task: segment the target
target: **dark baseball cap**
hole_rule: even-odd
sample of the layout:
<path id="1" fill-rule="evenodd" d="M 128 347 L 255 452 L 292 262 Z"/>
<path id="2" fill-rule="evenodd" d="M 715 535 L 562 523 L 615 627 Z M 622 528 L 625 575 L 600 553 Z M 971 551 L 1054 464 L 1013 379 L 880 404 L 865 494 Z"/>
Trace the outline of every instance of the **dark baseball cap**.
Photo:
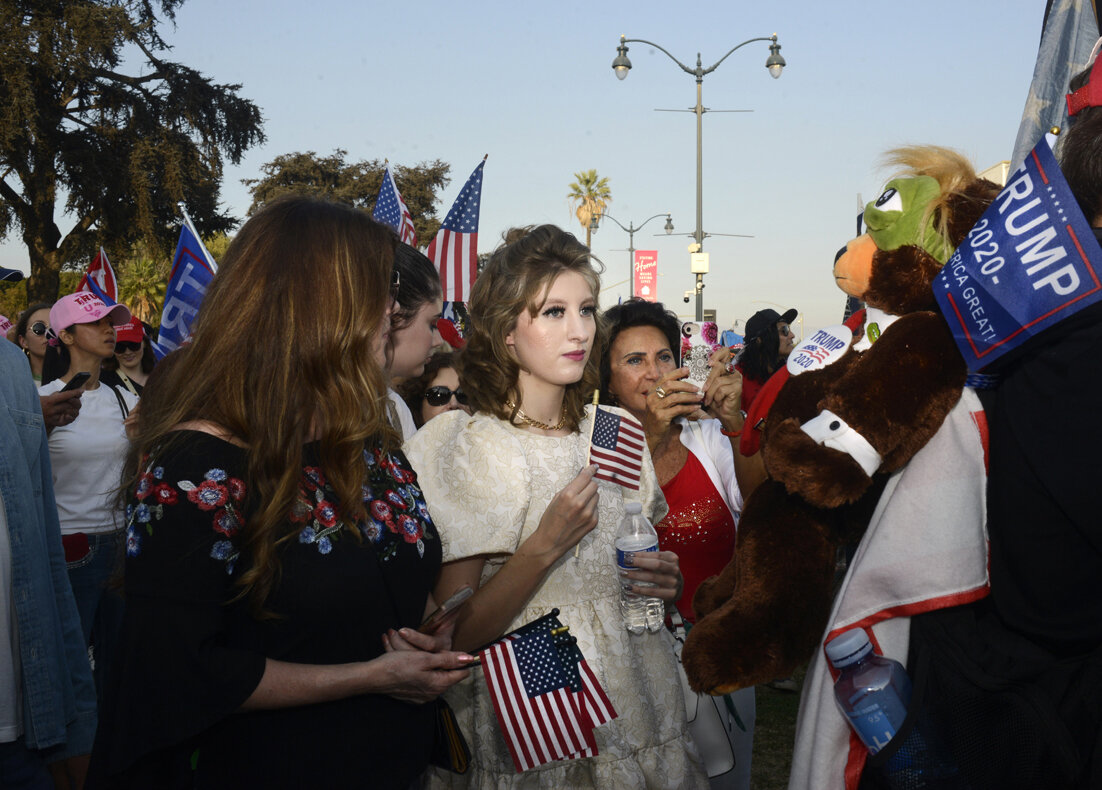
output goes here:
<path id="1" fill-rule="evenodd" d="M 764 334 L 778 323 L 782 322 L 790 324 L 797 316 L 799 312 L 795 309 L 790 309 L 782 315 L 771 309 L 764 309 L 755 313 L 746 323 L 745 337 L 747 340 Z"/>
<path id="2" fill-rule="evenodd" d="M 0 267 L 0 281 L 9 281 L 16 282 L 21 280 L 24 278 L 24 274 L 18 270 Z"/>

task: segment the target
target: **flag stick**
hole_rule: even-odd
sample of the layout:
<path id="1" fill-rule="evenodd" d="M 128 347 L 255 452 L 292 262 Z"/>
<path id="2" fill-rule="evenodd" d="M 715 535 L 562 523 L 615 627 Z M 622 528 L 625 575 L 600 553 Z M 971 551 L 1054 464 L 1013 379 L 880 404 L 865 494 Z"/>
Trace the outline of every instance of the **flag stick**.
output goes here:
<path id="1" fill-rule="evenodd" d="M 589 433 L 589 437 L 587 445 L 586 461 L 582 468 L 589 467 L 591 460 L 591 454 L 593 435 L 595 427 L 599 397 L 599 390 L 595 389 L 593 394 L 592 403 L 594 407 L 594 411 Z M 580 542 L 575 545 L 574 554 L 574 559 L 578 558 L 580 549 Z"/>
<path id="2" fill-rule="evenodd" d="M 213 273 L 217 273 L 218 267 L 216 262 L 206 248 L 186 209 L 184 202 L 180 201 L 177 205 L 189 230 L 199 243 L 206 259 Z"/>

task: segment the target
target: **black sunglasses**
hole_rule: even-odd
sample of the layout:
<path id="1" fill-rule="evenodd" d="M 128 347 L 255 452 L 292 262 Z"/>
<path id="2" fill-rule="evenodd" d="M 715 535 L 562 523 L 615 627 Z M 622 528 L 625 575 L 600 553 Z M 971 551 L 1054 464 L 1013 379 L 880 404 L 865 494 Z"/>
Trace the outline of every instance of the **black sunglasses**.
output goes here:
<path id="1" fill-rule="evenodd" d="M 33 333 L 38 336 L 44 336 L 48 330 L 47 325 L 41 321 L 36 321 L 31 325 L 30 330 Z"/>
<path id="2" fill-rule="evenodd" d="M 395 268 L 392 274 L 392 281 L 390 287 L 390 297 L 392 300 L 397 301 L 400 288 L 400 274 L 399 270 Z"/>
<path id="3" fill-rule="evenodd" d="M 142 348 L 142 342 L 126 341 L 121 341 L 115 343 L 115 352 L 118 353 L 138 351 Z"/>
<path id="4" fill-rule="evenodd" d="M 467 405 L 468 401 L 467 395 L 459 388 L 452 390 L 447 387 L 438 385 L 427 389 L 424 396 L 425 400 L 432 406 L 437 407 L 447 404 L 454 394 L 457 401 L 460 405 Z"/>

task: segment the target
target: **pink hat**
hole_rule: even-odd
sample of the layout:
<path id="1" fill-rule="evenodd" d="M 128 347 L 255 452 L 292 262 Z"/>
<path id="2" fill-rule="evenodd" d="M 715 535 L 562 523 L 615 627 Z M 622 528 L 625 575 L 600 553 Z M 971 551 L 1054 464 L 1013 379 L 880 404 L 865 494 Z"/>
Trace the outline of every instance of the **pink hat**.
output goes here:
<path id="1" fill-rule="evenodd" d="M 12 322 L 6 316 L 0 315 L 0 335 L 6 335 L 7 331 L 11 328 Z"/>
<path id="2" fill-rule="evenodd" d="M 127 323 L 116 325 L 116 342 L 130 342 L 141 343 L 145 336 L 142 324 L 138 319 L 131 317 Z"/>
<path id="3" fill-rule="evenodd" d="M 110 316 L 113 326 L 125 325 L 132 317 L 126 305 L 118 304 L 108 308 L 99 297 L 88 291 L 79 291 L 59 298 L 51 308 L 49 318 L 52 332 L 55 333 L 76 324 L 97 322 L 104 316 Z"/>

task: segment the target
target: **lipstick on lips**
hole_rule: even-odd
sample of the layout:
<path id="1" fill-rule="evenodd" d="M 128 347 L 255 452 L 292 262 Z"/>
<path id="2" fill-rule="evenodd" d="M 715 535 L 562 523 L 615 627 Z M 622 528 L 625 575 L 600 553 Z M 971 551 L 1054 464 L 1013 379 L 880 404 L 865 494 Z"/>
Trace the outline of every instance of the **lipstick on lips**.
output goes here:
<path id="1" fill-rule="evenodd" d="M 578 350 L 580 351 L 569 352 L 563 355 L 564 356 L 571 359 L 575 361 L 581 361 L 585 359 L 586 353 L 584 350 Z"/>

